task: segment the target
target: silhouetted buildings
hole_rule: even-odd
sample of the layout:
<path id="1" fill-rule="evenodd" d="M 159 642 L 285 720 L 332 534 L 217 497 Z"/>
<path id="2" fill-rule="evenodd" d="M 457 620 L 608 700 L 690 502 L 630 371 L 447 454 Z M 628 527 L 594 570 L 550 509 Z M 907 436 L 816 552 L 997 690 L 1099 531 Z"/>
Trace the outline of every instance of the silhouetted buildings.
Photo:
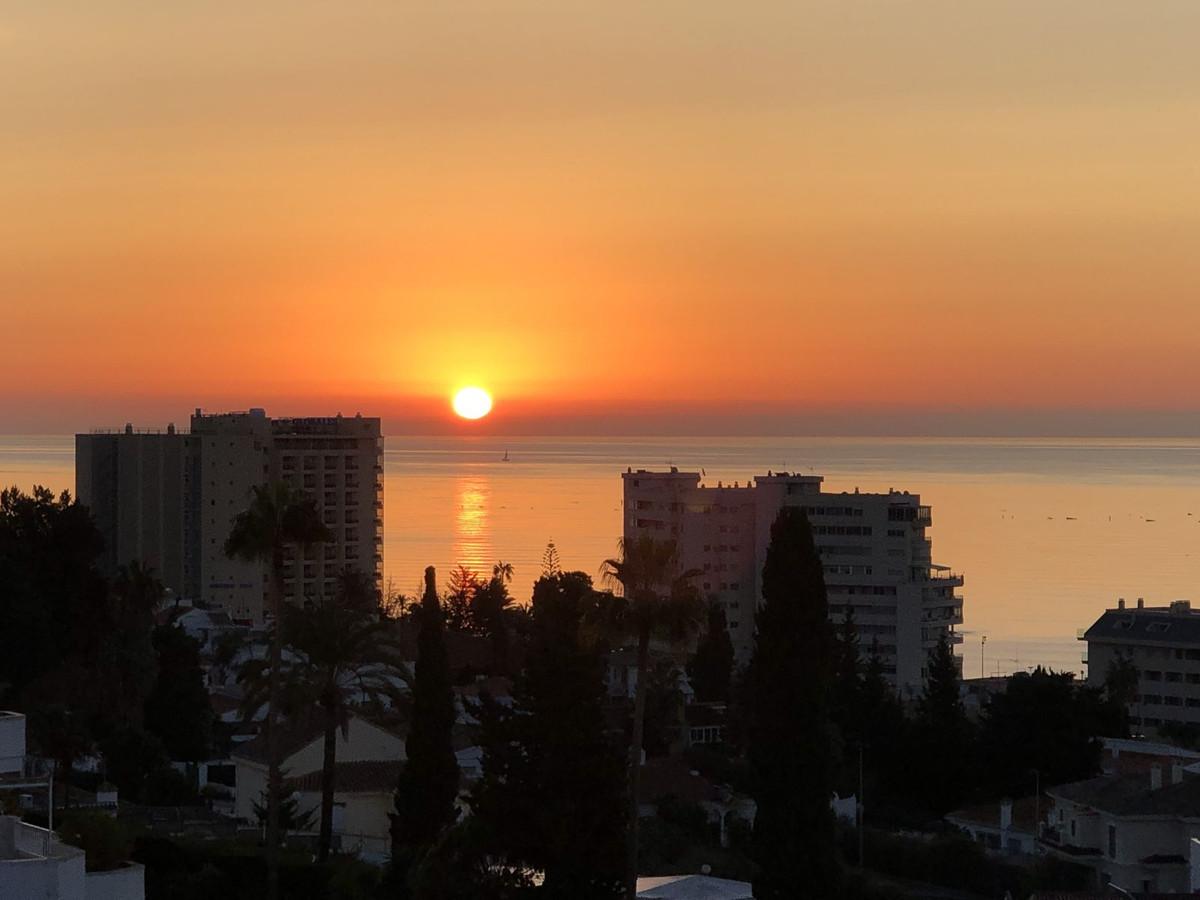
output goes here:
<path id="1" fill-rule="evenodd" d="M 641 534 L 678 542 L 682 569 L 700 569 L 699 588 L 725 607 L 730 635 L 740 663 L 748 660 L 753 647 L 754 617 L 761 595 L 761 575 L 772 524 L 782 506 L 800 506 L 807 514 L 824 566 L 830 618 L 838 623 L 852 607 L 864 655 L 876 640 L 886 673 L 899 688 L 921 689 L 926 658 L 944 632 L 954 644 L 962 642 L 954 627 L 962 623 L 961 576 L 932 563 L 931 541 L 924 532 L 932 523 L 930 507 L 921 505 L 919 495 L 894 491 L 884 494 L 823 492 L 821 475 L 769 474 L 741 484 L 704 486 L 698 472 L 680 472 L 674 468 L 667 472 L 631 471 L 624 472 L 624 536 L 628 541 Z"/>
<path id="2" fill-rule="evenodd" d="M 135 559 L 154 569 L 165 585 L 180 596 L 208 604 L 218 604 L 236 619 L 261 623 L 268 582 L 264 565 L 227 558 L 223 549 L 233 518 L 248 506 L 254 486 L 280 480 L 312 497 L 334 538 L 330 543 L 308 549 L 301 557 L 290 551 L 285 560 L 284 594 L 290 600 L 336 590 L 336 574 L 345 567 L 370 574 L 379 585 L 382 579 L 382 440 L 379 419 L 359 416 L 270 419 L 263 410 L 207 415 L 197 408 L 188 433 L 170 426 L 162 433 L 141 433 L 128 426 L 121 432 L 76 435 L 77 495 L 90 507 L 106 543 L 104 562 L 109 572 Z"/>

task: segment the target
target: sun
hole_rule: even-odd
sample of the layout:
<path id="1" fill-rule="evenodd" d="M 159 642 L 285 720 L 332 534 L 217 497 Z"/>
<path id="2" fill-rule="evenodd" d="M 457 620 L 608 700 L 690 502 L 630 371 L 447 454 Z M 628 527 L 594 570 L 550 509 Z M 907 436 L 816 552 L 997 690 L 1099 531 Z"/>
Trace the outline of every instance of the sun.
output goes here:
<path id="1" fill-rule="evenodd" d="M 492 399 L 489 393 L 481 388 L 472 386 L 463 388 L 456 393 L 452 402 L 453 408 L 456 414 L 463 418 L 475 420 L 485 416 L 492 410 Z"/>

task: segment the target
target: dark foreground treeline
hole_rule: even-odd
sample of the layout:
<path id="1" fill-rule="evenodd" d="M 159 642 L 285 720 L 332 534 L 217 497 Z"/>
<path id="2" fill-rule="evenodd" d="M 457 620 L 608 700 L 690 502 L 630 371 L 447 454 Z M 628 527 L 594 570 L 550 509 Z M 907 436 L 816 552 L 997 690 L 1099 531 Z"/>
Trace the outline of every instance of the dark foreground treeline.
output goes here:
<path id="1" fill-rule="evenodd" d="M 922 694 L 901 700 L 888 686 L 877 654 L 862 651 L 852 616 L 836 627 L 829 625 L 822 568 L 804 515 L 785 509 L 772 530 L 752 661 L 736 673 L 721 613 L 698 596 L 689 573 L 679 573 L 672 544 L 647 541 L 629 544 L 603 569 L 619 592 L 597 589 L 585 573 L 561 572 L 551 555 L 524 609 L 507 594 L 511 573 L 498 566 L 488 582 L 459 576 L 442 597 L 430 569 L 420 603 L 391 605 L 417 630 L 416 662 L 406 702 L 407 762 L 396 791 L 391 864 L 381 871 L 336 856 L 317 866 L 309 853 L 284 852 L 276 858 L 280 897 L 479 898 L 628 896 L 635 873 L 707 862 L 716 874 L 753 880 L 758 900 L 796 896 L 798 884 L 809 897 L 889 895 L 870 872 L 858 873 L 858 839 L 838 836 L 828 798 L 866 790 L 868 869 L 977 890 L 1069 885 L 1072 872 L 1017 870 L 985 860 L 977 848 L 923 843 L 908 847 L 881 829 L 936 825 L 943 813 L 966 803 L 1032 793 L 1035 776 L 1045 785 L 1088 777 L 1099 769 L 1099 735 L 1126 732 L 1122 704 L 1062 673 L 1016 675 L 977 723 L 967 720 L 951 647 L 944 639 L 932 655 Z M 0 673 L 5 703 L 28 711 L 35 750 L 59 761 L 65 772 L 84 751 L 99 749 L 124 797 L 150 804 L 190 801 L 165 760 L 204 758 L 211 748 L 211 722 L 194 642 L 152 621 L 162 594 L 150 574 L 131 566 L 110 582 L 96 572 L 100 541 L 86 511 L 64 497 L 8 491 L 0 498 Z M 686 666 L 699 700 L 726 703 L 725 744 L 689 752 L 688 762 L 707 777 L 753 797 L 758 810 L 752 823 L 732 824 L 726 848 L 694 805 L 664 800 L 650 819 L 639 816 L 636 787 L 641 752 L 671 752 L 670 727 L 679 720 L 678 697 L 651 645 Z M 110 836 L 80 837 L 145 862 L 150 897 L 262 896 L 269 879 L 258 847 L 220 841 L 181 843 L 129 833 L 115 850 Z M 513 676 L 511 707 L 481 697 L 476 738 L 484 753 L 482 778 L 461 796 L 454 750 L 453 672 L 446 647 L 449 633 L 462 630 L 486 638 L 492 649 L 483 671 Z M 638 687 L 631 702 L 608 695 L 607 662 L 621 646 L 635 653 Z"/>

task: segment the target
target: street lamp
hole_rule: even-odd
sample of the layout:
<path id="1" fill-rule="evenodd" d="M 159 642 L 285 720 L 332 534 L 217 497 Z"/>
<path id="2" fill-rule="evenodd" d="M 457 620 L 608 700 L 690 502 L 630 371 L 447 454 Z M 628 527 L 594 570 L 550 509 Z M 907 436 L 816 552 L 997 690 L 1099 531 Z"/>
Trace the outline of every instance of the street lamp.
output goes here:
<path id="1" fill-rule="evenodd" d="M 984 657 L 984 651 L 987 640 L 986 634 L 981 636 L 981 679 L 985 678 Z"/>

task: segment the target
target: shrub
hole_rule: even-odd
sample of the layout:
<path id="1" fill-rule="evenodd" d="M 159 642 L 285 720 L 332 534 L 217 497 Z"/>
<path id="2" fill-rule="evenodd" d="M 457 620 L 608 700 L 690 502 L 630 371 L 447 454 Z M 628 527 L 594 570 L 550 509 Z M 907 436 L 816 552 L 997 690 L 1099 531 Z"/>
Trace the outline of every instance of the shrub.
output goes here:
<path id="1" fill-rule="evenodd" d="M 113 817 L 103 812 L 69 812 L 57 830 L 64 843 L 83 849 L 86 855 L 86 871 L 108 871 L 119 867 L 128 859 L 130 848 L 129 836 L 123 826 Z"/>

